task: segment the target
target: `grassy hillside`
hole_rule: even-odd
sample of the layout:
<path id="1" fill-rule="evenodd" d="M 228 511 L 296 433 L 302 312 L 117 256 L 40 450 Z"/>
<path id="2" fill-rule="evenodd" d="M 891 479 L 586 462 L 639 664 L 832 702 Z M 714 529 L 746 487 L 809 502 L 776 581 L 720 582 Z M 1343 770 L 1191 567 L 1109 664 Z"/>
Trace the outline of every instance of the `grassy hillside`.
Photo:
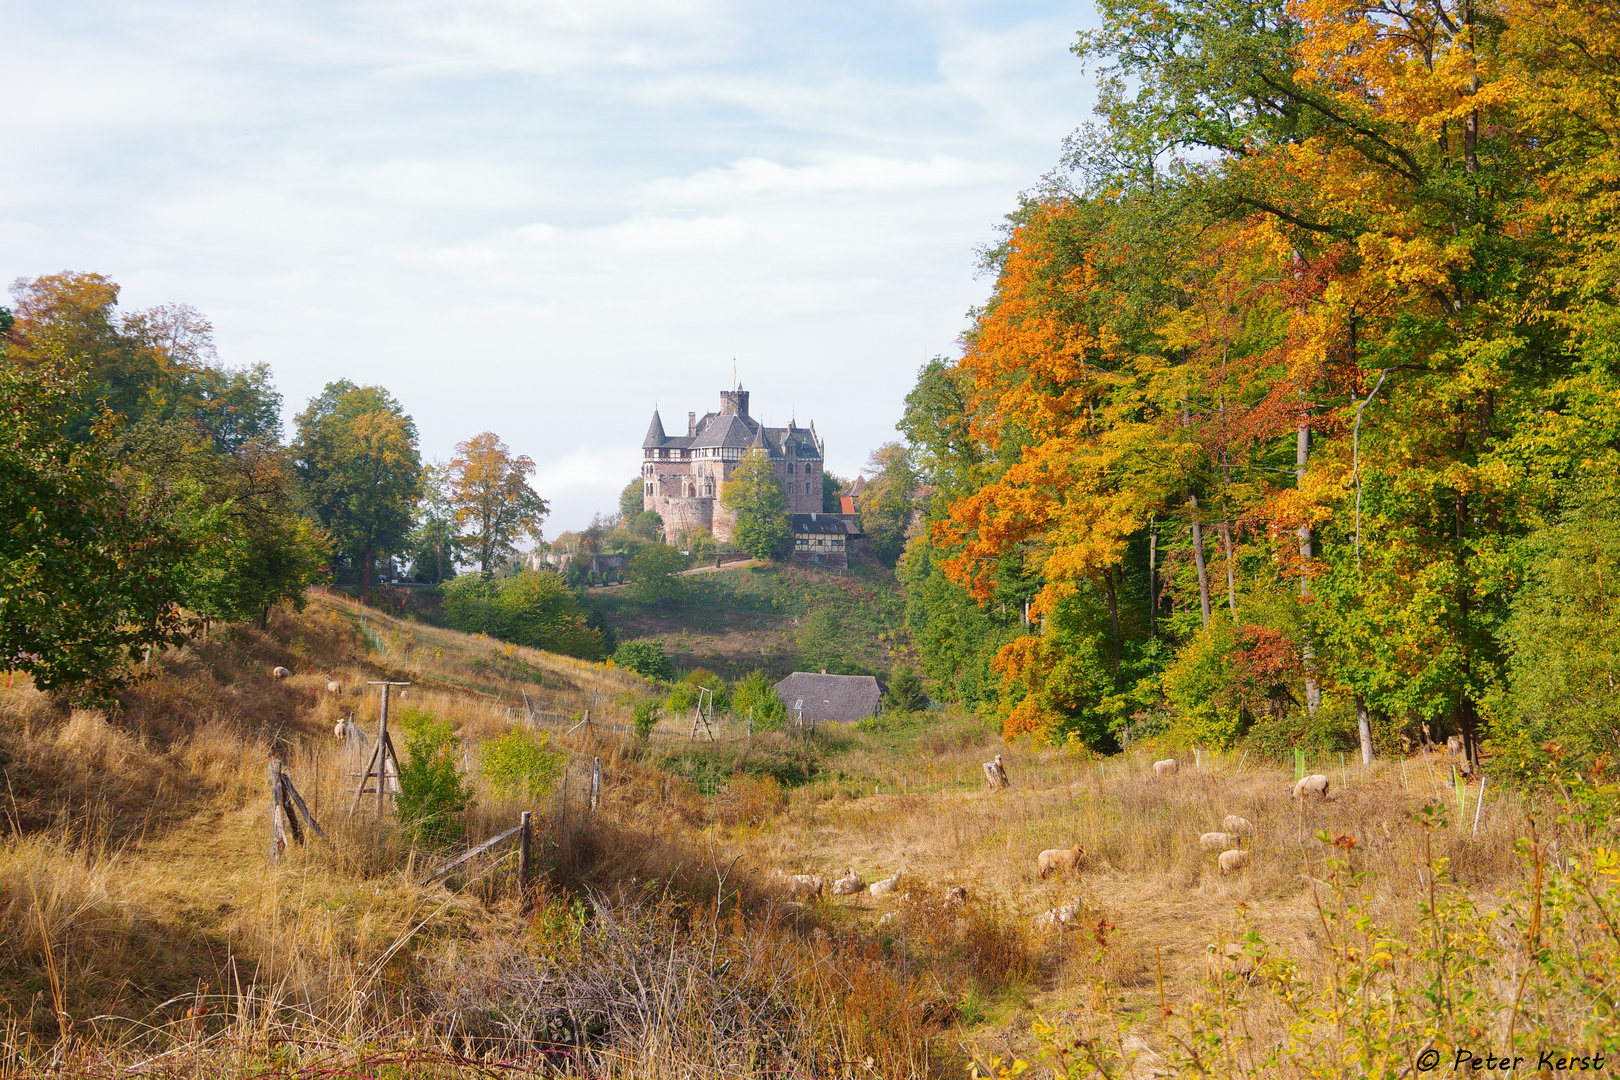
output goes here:
<path id="1" fill-rule="evenodd" d="M 1222 1076 L 1321 1075 L 1376 1034 L 1355 1073 L 1413 1057 L 1424 1044 L 1504 1046 L 1508 1037 L 1572 1050 L 1620 1041 L 1614 1015 L 1592 1006 L 1617 990 L 1613 790 L 1567 784 L 1557 805 L 1470 784 L 1459 810 L 1444 754 L 1362 768 L 1312 761 L 1333 779 L 1328 801 L 1292 803 L 1290 767 L 1184 753 L 1178 775 L 1156 779 L 1148 764 L 1174 748 L 1100 761 L 1053 747 L 1007 745 L 972 717 L 896 718 L 880 731 L 827 725 L 812 739 L 754 733 L 722 716 L 716 741 L 690 740 L 682 718 L 667 719 L 645 744 L 623 729 L 650 686 L 619 671 L 398 620 L 335 597 L 315 597 L 305 614 L 276 613 L 265 630 L 237 626 L 153 660 L 156 672 L 111 716 L 74 710 L 20 682 L 0 692 L 0 764 L 7 790 L 0 860 L 0 1074 L 200 1076 L 482 1076 L 535 1070 L 587 1076 L 958 1076 L 1021 1056 L 1078 1076 L 1199 1072 Z M 431 714 L 456 726 L 476 797 L 459 844 L 413 842 L 391 816 L 347 815 L 353 761 L 330 730 L 341 715 L 375 724 L 375 695 L 365 681 L 411 681 L 396 716 Z M 482 772 L 484 749 L 515 726 L 543 737 L 567 768 L 552 788 L 503 795 Z M 330 837 L 268 861 L 265 765 L 277 752 Z M 536 815 L 539 878 L 526 893 L 504 848 L 434 882 L 425 873 L 448 853 L 508 828 L 524 809 Z M 1250 868 L 1224 875 L 1198 841 L 1232 813 L 1254 822 Z M 792 897 L 780 873 L 836 877 L 850 867 L 867 882 L 900 875 L 890 895 Z M 1078 842 L 1086 849 L 1077 871 L 1038 877 L 1036 854 Z M 979 763 L 1000 752 L 1014 786 L 987 791 Z M 1234 941 L 1247 955 L 1212 968 L 1210 950 Z M 600 808 L 588 811 L 591 763 L 603 765 Z M 1067 930 L 1040 930 L 1039 915 L 1066 908 Z M 594 723 L 567 731 L 588 707 Z"/>
<path id="2" fill-rule="evenodd" d="M 905 648 L 904 605 L 891 571 L 875 564 L 858 563 L 845 573 L 775 564 L 680 576 L 682 597 L 660 605 L 638 601 L 631 586 L 590 589 L 590 599 L 602 607 L 621 640 L 646 639 L 660 642 L 680 671 L 703 666 L 732 680 L 758 667 L 777 678 L 796 670 L 827 670 L 836 673 L 887 675 L 897 650 Z"/>

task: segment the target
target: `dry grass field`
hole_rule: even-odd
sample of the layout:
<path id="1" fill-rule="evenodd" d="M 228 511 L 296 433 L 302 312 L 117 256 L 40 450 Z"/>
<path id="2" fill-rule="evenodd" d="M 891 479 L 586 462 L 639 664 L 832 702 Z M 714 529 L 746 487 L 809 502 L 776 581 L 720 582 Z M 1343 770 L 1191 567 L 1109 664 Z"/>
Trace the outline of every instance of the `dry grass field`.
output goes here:
<path id="1" fill-rule="evenodd" d="M 1443 754 L 1363 767 L 1313 761 L 1333 782 L 1327 800 L 1292 802 L 1293 769 L 1159 746 L 1102 761 L 1054 747 L 1004 745 L 972 717 L 935 716 L 892 731 L 827 729 L 803 739 L 721 723 L 719 743 L 688 740 L 685 718 L 667 718 L 647 743 L 628 732 L 630 712 L 651 688 L 619 671 L 394 619 L 318 596 L 308 610 L 163 655 L 118 716 L 76 711 L 19 683 L 0 693 L 0 765 L 6 785 L 0 857 L 0 1076 L 492 1076 L 527 1070 L 571 1076 L 961 1076 L 1033 1068 L 1033 1075 L 1399 1075 L 1425 1050 L 1616 1046 L 1616 839 L 1601 787 L 1533 799 L 1471 783 L 1459 797 Z M 477 800 L 460 818 L 464 847 L 535 814 L 537 879 L 523 890 L 508 846 L 429 881 L 452 849 L 410 841 L 391 817 L 347 813 L 355 762 L 331 731 L 342 716 L 373 727 L 379 678 L 413 684 L 394 705 L 455 724 Z M 500 795 L 479 772 L 479 747 L 515 727 L 543 735 L 568 764 L 559 784 L 537 796 Z M 266 762 L 277 753 L 329 836 L 269 861 Z M 866 883 L 899 875 L 893 893 L 792 899 L 779 873 L 838 877 L 852 867 Z M 1249 868 L 1223 875 L 1198 839 L 1233 813 L 1253 822 Z M 1081 844 L 1079 867 L 1037 878 L 1037 853 Z M 1013 786 L 988 791 L 979 764 L 1000 752 Z M 1182 762 L 1177 775 L 1155 779 L 1149 763 L 1169 755 Z M 1065 908 L 1066 929 L 1036 930 L 1037 915 Z M 601 805 L 589 811 L 589 771 L 601 761 Z"/>

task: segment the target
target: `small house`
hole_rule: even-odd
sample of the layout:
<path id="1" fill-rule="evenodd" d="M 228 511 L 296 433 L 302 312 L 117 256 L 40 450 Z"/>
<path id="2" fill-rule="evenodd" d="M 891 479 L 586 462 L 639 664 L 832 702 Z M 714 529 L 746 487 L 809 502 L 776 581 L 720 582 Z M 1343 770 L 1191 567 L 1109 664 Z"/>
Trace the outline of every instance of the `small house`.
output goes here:
<path id="1" fill-rule="evenodd" d="M 811 513 L 791 515 L 790 524 L 793 536 L 792 561 L 847 569 L 849 536 L 844 520 L 835 515 Z"/>
<path id="2" fill-rule="evenodd" d="M 868 718 L 878 711 L 882 692 L 877 680 L 871 676 L 830 675 L 825 673 L 795 672 L 775 685 L 775 690 L 787 708 L 790 722 L 802 721 L 807 724 L 825 721 L 852 722 Z"/>

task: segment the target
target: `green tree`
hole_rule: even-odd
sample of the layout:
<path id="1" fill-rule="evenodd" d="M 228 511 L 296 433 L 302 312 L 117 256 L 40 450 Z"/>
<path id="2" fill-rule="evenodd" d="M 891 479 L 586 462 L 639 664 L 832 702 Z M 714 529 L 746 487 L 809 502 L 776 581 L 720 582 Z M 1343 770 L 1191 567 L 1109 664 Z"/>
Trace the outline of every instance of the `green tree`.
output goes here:
<path id="1" fill-rule="evenodd" d="M 445 620 L 455 629 L 468 633 L 485 633 L 508 642 L 591 660 L 599 660 L 604 652 L 603 636 L 591 623 L 591 613 L 556 572 L 526 570 L 500 579 L 466 575 L 454 579 L 442 588 Z"/>
<path id="2" fill-rule="evenodd" d="M 105 702 L 134 678 L 128 664 L 147 645 L 183 642 L 187 627 L 180 608 L 182 570 L 196 548 L 172 526 L 172 503 L 147 483 L 115 483 L 117 468 L 101 440 L 87 445 L 71 437 L 82 407 L 85 376 L 64 377 L 49 369 L 0 364 L 0 631 L 0 655 L 9 669 L 27 671 L 40 689 L 70 689 L 92 702 Z"/>
<path id="3" fill-rule="evenodd" d="M 639 475 L 629 482 L 621 492 L 618 501 L 620 517 L 625 523 L 629 523 L 643 513 L 644 501 L 644 479 Z"/>
<path id="4" fill-rule="evenodd" d="M 755 669 L 736 682 L 732 690 L 733 711 L 738 715 L 751 717 L 755 727 L 764 730 L 780 730 L 785 726 L 787 715 L 786 705 L 777 693 L 773 684 L 763 670 Z"/>
<path id="5" fill-rule="evenodd" d="M 917 672 L 908 662 L 896 662 L 891 674 L 885 703 L 894 711 L 905 713 L 913 712 L 923 709 L 927 703 L 927 697 L 924 692 L 922 682 Z"/>
<path id="6" fill-rule="evenodd" d="M 735 517 L 733 543 L 761 560 L 780 558 L 792 542 L 787 498 L 766 450 L 755 448 L 747 451 L 724 485 L 721 494 L 721 506 Z"/>
<path id="7" fill-rule="evenodd" d="M 907 449 L 902 443 L 890 441 L 873 451 L 864 470 L 868 481 L 859 501 L 861 531 L 867 535 L 873 552 L 884 565 L 894 567 L 903 551 L 916 507 L 915 495 L 919 478 Z"/>
<path id="8" fill-rule="evenodd" d="M 547 503 L 529 486 L 528 479 L 535 471 L 534 462 L 526 456 L 512 456 L 509 447 L 490 431 L 456 445 L 457 456 L 449 463 L 450 500 L 458 523 L 465 531 L 464 543 L 478 563 L 482 576 L 489 577 L 499 561 L 517 553 L 516 540 L 525 535 L 541 539 L 541 524 L 548 509 Z"/>
<path id="9" fill-rule="evenodd" d="M 463 830 L 457 816 L 474 804 L 474 793 L 468 778 L 459 765 L 461 739 L 456 736 L 451 723 L 408 709 L 403 714 L 401 724 L 406 733 L 405 760 L 401 762 L 396 810 L 407 834 L 416 839 L 444 843 L 458 838 Z"/>
<path id="10" fill-rule="evenodd" d="M 497 794 L 538 799 L 549 793 L 563 769 L 566 758 L 565 754 L 549 749 L 550 733 L 542 731 L 535 736 L 515 727 L 502 736 L 484 743 L 479 751 L 480 771 Z"/>
<path id="11" fill-rule="evenodd" d="M 644 546 L 627 561 L 626 570 L 635 599 L 643 603 L 653 603 L 662 608 L 666 602 L 679 600 L 685 593 L 683 580 L 677 575 L 686 568 L 686 560 L 676 549 L 660 543 L 652 543 Z"/>
<path id="12" fill-rule="evenodd" d="M 837 514 L 842 512 L 840 497 L 841 493 L 848 488 L 850 482 L 829 471 L 824 471 L 822 475 L 822 513 Z"/>
<path id="13" fill-rule="evenodd" d="M 297 435 L 292 447 L 295 474 L 307 504 L 357 570 L 361 601 L 367 600 L 374 560 L 402 550 L 411 529 L 421 473 L 415 424 L 382 387 L 359 387 L 345 379 L 329 384 L 297 418 Z"/>
<path id="14" fill-rule="evenodd" d="M 658 642 L 643 640 L 631 640 L 620 645 L 612 656 L 615 665 L 648 678 L 661 680 L 669 678 L 671 673 L 670 663 Z"/>
<path id="15" fill-rule="evenodd" d="M 423 469 L 415 525 L 408 542 L 414 577 L 419 582 L 438 584 L 456 575 L 456 564 L 462 553 L 463 544 L 452 503 L 448 467 L 441 463 L 432 463 Z"/>

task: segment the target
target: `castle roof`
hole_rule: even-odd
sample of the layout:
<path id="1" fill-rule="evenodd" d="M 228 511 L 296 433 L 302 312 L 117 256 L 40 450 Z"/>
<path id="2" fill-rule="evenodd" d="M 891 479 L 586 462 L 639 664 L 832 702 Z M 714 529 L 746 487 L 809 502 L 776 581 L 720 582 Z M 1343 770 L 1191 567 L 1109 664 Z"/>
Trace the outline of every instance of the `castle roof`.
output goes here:
<path id="1" fill-rule="evenodd" d="M 754 442 L 757 425 L 744 416 L 734 413 L 722 413 L 702 428 L 690 445 L 694 448 L 714 448 L 723 447 L 746 448 Z"/>
<path id="2" fill-rule="evenodd" d="M 663 446 L 667 440 L 661 421 L 659 413 L 655 408 L 646 436 L 643 443 L 643 448 L 647 448 Z"/>

